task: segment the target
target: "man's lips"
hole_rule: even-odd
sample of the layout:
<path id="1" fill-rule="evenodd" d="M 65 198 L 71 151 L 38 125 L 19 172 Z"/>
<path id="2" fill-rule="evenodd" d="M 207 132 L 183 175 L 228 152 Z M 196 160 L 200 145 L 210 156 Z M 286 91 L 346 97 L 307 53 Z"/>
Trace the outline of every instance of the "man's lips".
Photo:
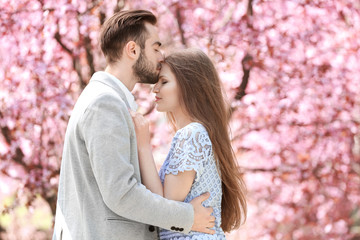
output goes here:
<path id="1" fill-rule="evenodd" d="M 159 102 L 158 101 L 162 99 L 156 96 L 155 97 L 155 102 Z"/>

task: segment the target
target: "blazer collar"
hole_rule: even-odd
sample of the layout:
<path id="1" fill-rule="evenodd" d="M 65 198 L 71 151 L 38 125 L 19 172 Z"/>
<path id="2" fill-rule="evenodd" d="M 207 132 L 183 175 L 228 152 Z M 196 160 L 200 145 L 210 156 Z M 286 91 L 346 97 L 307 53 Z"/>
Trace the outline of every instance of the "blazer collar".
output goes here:
<path id="1" fill-rule="evenodd" d="M 90 78 L 90 82 L 94 81 L 98 81 L 114 89 L 124 101 L 126 103 L 127 107 L 134 111 L 136 111 L 138 107 L 132 94 L 121 81 L 114 76 L 106 72 L 102 71 L 97 71 L 99 72 L 94 73 L 91 79 Z"/>

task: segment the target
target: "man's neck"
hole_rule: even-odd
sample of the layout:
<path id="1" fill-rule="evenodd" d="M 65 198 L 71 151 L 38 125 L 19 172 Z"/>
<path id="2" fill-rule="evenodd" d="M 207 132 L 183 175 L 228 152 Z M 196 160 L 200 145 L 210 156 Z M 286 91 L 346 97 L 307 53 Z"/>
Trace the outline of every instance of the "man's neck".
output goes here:
<path id="1" fill-rule="evenodd" d="M 133 73 L 131 67 L 130 67 L 125 64 L 115 63 L 116 64 L 109 65 L 105 68 L 105 72 L 106 72 L 112 75 L 118 79 L 120 81 L 127 87 L 129 91 L 132 91 L 136 83 L 136 82 L 133 77 Z"/>

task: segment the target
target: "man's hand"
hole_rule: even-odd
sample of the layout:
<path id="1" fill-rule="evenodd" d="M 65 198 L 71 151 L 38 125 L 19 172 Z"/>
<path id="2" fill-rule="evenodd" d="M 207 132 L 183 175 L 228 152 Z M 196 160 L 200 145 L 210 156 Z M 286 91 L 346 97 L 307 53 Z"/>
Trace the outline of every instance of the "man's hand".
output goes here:
<path id="1" fill-rule="evenodd" d="M 211 215 L 213 211 L 212 207 L 206 208 L 202 206 L 202 202 L 209 198 L 210 197 L 210 193 L 206 193 L 194 199 L 189 203 L 193 205 L 194 211 L 194 222 L 191 230 L 205 233 L 210 234 L 214 234 L 216 230 L 208 229 L 215 226 L 215 217 Z"/>

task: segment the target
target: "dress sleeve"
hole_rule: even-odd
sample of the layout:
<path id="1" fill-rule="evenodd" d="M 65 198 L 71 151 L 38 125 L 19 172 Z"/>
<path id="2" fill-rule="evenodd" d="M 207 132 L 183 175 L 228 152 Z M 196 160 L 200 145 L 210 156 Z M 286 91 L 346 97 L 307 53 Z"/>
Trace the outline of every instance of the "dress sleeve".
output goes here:
<path id="1" fill-rule="evenodd" d="M 196 182 L 202 173 L 206 162 L 212 152 L 212 147 L 211 142 L 207 133 L 205 129 L 197 127 L 191 127 L 184 129 L 182 129 L 174 146 L 174 148 L 170 157 L 169 164 L 165 171 L 165 174 L 171 174 L 176 175 L 180 172 L 195 170 L 196 174 L 195 180 Z"/>

